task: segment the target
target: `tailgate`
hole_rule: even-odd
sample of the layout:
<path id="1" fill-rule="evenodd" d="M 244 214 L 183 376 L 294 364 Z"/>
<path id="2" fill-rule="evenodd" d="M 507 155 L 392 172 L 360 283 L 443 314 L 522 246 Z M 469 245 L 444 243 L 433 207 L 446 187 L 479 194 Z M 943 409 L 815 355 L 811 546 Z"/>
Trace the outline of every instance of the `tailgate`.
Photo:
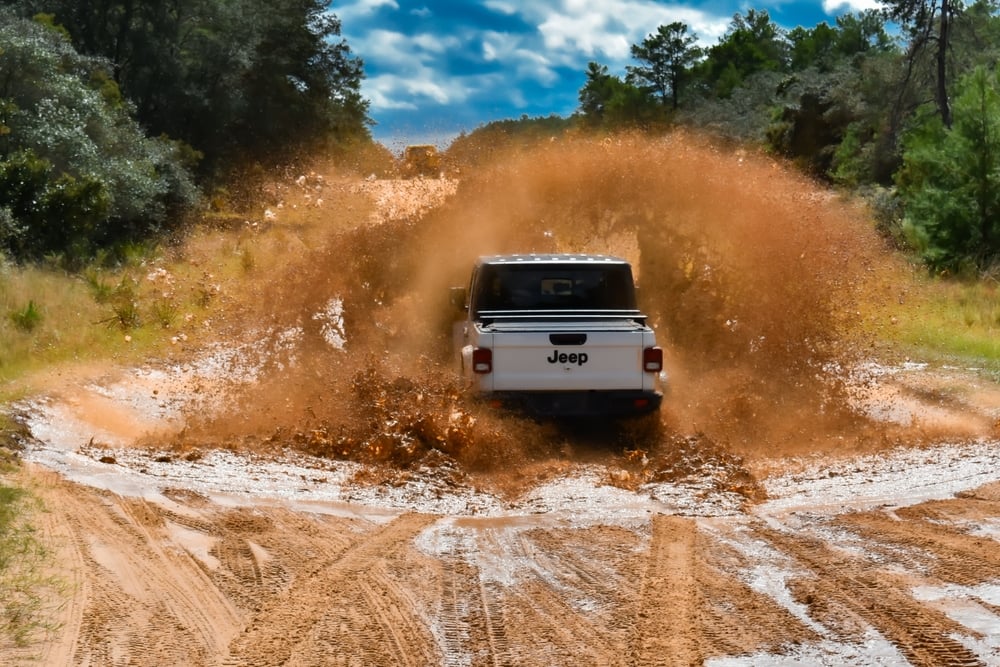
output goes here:
<path id="1" fill-rule="evenodd" d="M 497 332 L 493 342 L 493 390 L 547 391 L 642 389 L 643 385 L 642 356 L 644 338 L 643 329 L 582 331 L 554 330 L 543 331 Z"/>

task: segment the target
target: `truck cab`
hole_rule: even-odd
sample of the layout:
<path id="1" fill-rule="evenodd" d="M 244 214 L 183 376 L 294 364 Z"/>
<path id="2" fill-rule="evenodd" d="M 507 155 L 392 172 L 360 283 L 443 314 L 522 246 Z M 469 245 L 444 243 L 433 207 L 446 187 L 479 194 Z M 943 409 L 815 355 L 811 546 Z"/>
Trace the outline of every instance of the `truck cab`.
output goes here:
<path id="1" fill-rule="evenodd" d="M 437 178 L 441 176 L 442 167 L 441 158 L 436 146 L 427 144 L 410 145 L 405 148 L 403 156 L 403 173 L 408 179 L 419 176 Z"/>
<path id="2" fill-rule="evenodd" d="M 468 288 L 453 291 L 453 302 L 460 306 L 463 318 L 455 324 L 454 342 L 461 371 L 470 389 L 495 404 L 519 408 L 534 414 L 550 416 L 619 416 L 644 414 L 658 410 L 662 401 L 663 355 L 644 316 L 638 308 L 631 265 L 625 259 L 603 255 L 566 254 L 497 255 L 482 257 L 475 263 Z"/>

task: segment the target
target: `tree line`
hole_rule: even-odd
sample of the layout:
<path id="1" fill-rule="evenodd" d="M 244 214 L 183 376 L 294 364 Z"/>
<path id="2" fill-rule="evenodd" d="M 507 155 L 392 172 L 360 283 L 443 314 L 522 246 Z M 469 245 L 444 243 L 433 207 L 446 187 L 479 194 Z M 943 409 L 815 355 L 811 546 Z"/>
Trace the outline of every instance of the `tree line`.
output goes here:
<path id="1" fill-rule="evenodd" d="M 368 103 L 359 94 L 364 65 L 340 36 L 340 22 L 321 0 L 0 0 L 0 253 L 21 261 L 56 256 L 70 264 L 174 230 L 201 201 L 206 184 L 223 182 L 234 166 L 285 162 L 304 148 L 347 151 L 371 142 Z M 841 15 L 831 24 L 783 29 L 763 10 L 735 14 L 725 34 L 709 47 L 683 22 L 659 26 L 631 50 L 634 63 L 618 74 L 598 62 L 588 63 L 574 116 L 498 121 L 476 131 L 526 137 L 572 128 L 603 131 L 634 127 L 655 130 L 684 124 L 731 140 L 761 143 L 831 183 L 872 193 L 885 232 L 916 249 L 932 269 L 944 271 L 986 271 L 1000 263 L 1000 21 L 997 0 L 889 0 L 883 10 Z M 471 137 L 460 137 L 448 151 L 459 153 Z"/>
<path id="2" fill-rule="evenodd" d="M 340 36 L 340 23 L 323 0 L 0 0 L 0 253 L 21 261 L 56 255 L 71 263 L 90 259 L 99 251 L 141 241 L 175 228 L 198 203 L 205 184 L 223 182 L 234 165 L 272 165 L 293 158 L 302 148 L 346 149 L 358 142 L 371 142 L 368 103 L 360 94 L 364 65 Z"/>
<path id="3" fill-rule="evenodd" d="M 479 132 L 504 132 L 526 137 L 562 129 L 618 130 L 623 128 L 664 129 L 679 125 L 696 128 L 727 140 L 755 143 L 789 159 L 817 177 L 871 196 L 882 230 L 896 241 L 910 245 L 933 270 L 952 273 L 995 271 L 1000 265 L 1000 82 L 996 68 L 1000 51 L 1000 22 L 996 0 L 979 0 L 967 5 L 955 0 L 888 0 L 882 9 L 842 15 L 833 22 L 786 30 L 775 23 L 766 11 L 752 9 L 734 16 L 725 34 L 710 46 L 701 46 L 698 35 L 681 21 L 659 26 L 630 50 L 634 63 L 618 74 L 599 62 L 589 62 L 576 113 L 570 118 L 528 119 L 489 124 Z M 476 139 L 472 135 L 458 139 L 458 146 Z"/>

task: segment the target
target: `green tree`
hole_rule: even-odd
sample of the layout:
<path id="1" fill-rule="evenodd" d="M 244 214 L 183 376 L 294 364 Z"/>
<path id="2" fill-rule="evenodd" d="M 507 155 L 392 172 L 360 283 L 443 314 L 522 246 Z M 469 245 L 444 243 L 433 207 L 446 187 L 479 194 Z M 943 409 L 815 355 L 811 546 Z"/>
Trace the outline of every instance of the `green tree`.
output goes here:
<path id="1" fill-rule="evenodd" d="M 249 102 L 236 129 L 241 138 L 254 134 L 259 148 L 267 154 L 279 154 L 334 137 L 367 137 L 367 102 L 361 98 L 359 91 L 363 75 L 363 62 L 352 56 L 346 41 L 340 39 L 341 21 L 327 12 L 327 0 L 257 0 L 255 10 L 261 22 L 252 65 L 244 74 L 244 93 Z"/>
<path id="2" fill-rule="evenodd" d="M 939 114 L 944 125 L 949 128 L 953 120 L 949 96 L 949 79 L 948 56 L 952 41 L 952 27 L 955 17 L 962 9 L 961 0 L 887 0 L 884 5 L 887 18 L 900 24 L 909 36 L 909 47 L 907 55 L 907 76 L 904 82 L 908 84 L 913 78 L 919 78 L 922 57 L 928 52 L 932 53 L 933 65 L 934 96 Z"/>
<path id="3" fill-rule="evenodd" d="M 882 129 L 891 108 L 886 102 L 885 90 L 896 80 L 885 78 L 883 69 L 873 66 L 879 59 L 896 64 L 892 41 L 884 30 L 885 21 L 883 15 L 870 11 L 840 17 L 833 28 L 822 22 L 813 29 L 797 28 L 788 34 L 792 46 L 791 75 L 784 80 L 775 101 L 783 104 L 768 130 L 768 142 L 776 150 L 794 159 L 818 176 L 835 178 L 842 183 L 868 182 L 877 172 L 884 181 L 889 179 L 899 161 L 893 161 L 887 172 L 871 162 L 877 156 L 881 159 L 881 151 L 875 151 L 884 135 Z"/>
<path id="4" fill-rule="evenodd" d="M 143 238 L 178 223 L 182 214 L 199 197 L 177 144 L 161 139 L 150 139 L 128 114 L 130 110 L 108 77 L 109 64 L 105 60 L 79 56 L 62 32 L 38 22 L 15 18 L 6 12 L 0 12 L 0 135 L 0 228 L 0 247 L 19 258 L 32 258 L 55 252 L 71 258 L 86 258 L 96 246 Z"/>
<path id="5" fill-rule="evenodd" d="M 842 57 L 853 58 L 859 55 L 871 55 L 891 52 L 896 48 L 894 41 L 886 30 L 885 14 L 877 10 L 871 9 L 860 12 L 844 14 L 836 18 L 835 52 Z"/>
<path id="6" fill-rule="evenodd" d="M 767 11 L 749 9 L 745 15 L 735 14 L 727 32 L 716 45 L 709 48 L 699 71 L 701 77 L 717 97 L 724 98 L 730 96 L 736 88 L 754 74 L 765 71 L 783 72 L 787 70 L 789 59 L 789 44 L 782 29 L 772 21 Z"/>
<path id="7" fill-rule="evenodd" d="M 614 94 L 615 78 L 610 74 L 607 66 L 591 60 L 586 73 L 586 82 L 579 92 L 578 96 L 579 102 L 579 111 L 587 124 L 594 126 L 600 125 L 603 121 L 605 111 L 608 103 Z"/>
<path id="8" fill-rule="evenodd" d="M 1000 74 L 981 67 L 959 80 L 954 105 L 953 125 L 946 126 L 938 113 L 925 113 L 904 138 L 904 164 L 898 176 L 899 192 L 905 207 L 904 229 L 912 243 L 930 267 L 937 270 L 959 270 L 965 267 L 985 268 L 1000 261 Z"/>
<path id="9" fill-rule="evenodd" d="M 665 106 L 669 100 L 673 110 L 678 108 L 681 89 L 690 76 L 691 69 L 701 56 L 701 49 L 696 46 L 697 36 L 689 31 L 689 27 L 681 22 L 674 22 L 668 25 L 660 25 L 656 32 L 646 37 L 640 45 L 632 45 L 631 50 L 632 57 L 645 64 L 638 66 L 627 66 L 629 81 L 648 84 L 655 92 Z"/>
<path id="10" fill-rule="evenodd" d="M 594 128 L 599 127 L 612 128 L 632 126 L 637 127 L 648 127 L 664 120 L 662 105 L 648 92 L 616 76 L 609 74 L 607 66 L 591 61 L 588 65 L 587 80 L 579 92 L 579 111 L 585 125 Z"/>
<path id="11" fill-rule="evenodd" d="M 850 77 L 831 91 L 831 95 L 849 114 L 849 124 L 844 130 L 841 141 L 835 148 L 828 175 L 839 184 L 852 187 L 871 184 L 892 185 L 894 174 L 902 164 L 897 135 L 900 121 L 897 115 L 899 98 L 886 92 L 897 89 L 899 83 L 900 55 L 893 51 L 883 53 L 875 51 L 853 59 Z"/>
<path id="12" fill-rule="evenodd" d="M 803 70 L 811 67 L 823 71 L 829 71 L 834 65 L 837 58 L 837 31 L 824 22 L 810 29 L 799 26 L 788 32 L 788 39 L 790 43 L 790 68 L 794 71 Z"/>
<path id="13" fill-rule="evenodd" d="M 80 53 L 105 58 L 113 64 L 113 78 L 124 97 L 133 104 L 138 119 L 151 135 L 166 135 L 191 145 L 206 155 L 205 167 L 216 167 L 225 162 L 243 159 L 273 163 L 293 155 L 303 147 L 352 139 L 369 140 L 368 102 L 359 95 L 364 66 L 340 35 L 341 23 L 329 10 L 327 0 L 177 0 L 150 2 L 139 0 L 8 0 L 25 18 L 46 11 L 67 30 Z"/>

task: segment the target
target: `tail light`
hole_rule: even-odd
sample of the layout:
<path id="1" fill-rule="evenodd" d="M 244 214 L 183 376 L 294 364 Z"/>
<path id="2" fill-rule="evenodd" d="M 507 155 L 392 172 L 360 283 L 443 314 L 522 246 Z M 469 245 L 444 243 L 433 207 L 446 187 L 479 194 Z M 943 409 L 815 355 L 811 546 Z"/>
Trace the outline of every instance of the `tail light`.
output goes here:
<path id="1" fill-rule="evenodd" d="M 663 370 L 663 353 L 661 348 L 657 347 L 648 347 L 643 349 L 643 368 L 644 372 L 657 373 Z"/>
<path id="2" fill-rule="evenodd" d="M 472 354 L 472 368 L 474 373 L 479 374 L 487 374 L 492 372 L 492 350 L 489 348 L 474 348 Z"/>

